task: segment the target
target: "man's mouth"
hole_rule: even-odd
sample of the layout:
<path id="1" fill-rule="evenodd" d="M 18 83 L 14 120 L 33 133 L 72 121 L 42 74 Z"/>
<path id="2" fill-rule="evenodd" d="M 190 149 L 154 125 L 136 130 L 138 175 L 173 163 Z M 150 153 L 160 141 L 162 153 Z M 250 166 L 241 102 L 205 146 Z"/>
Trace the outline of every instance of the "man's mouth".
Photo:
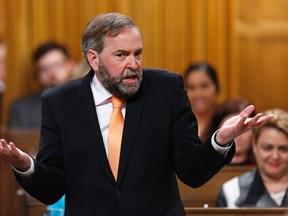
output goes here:
<path id="1" fill-rule="evenodd" d="M 134 75 L 126 76 L 123 80 L 124 83 L 127 83 L 132 84 L 136 82 L 138 82 L 139 78 L 136 74 Z"/>

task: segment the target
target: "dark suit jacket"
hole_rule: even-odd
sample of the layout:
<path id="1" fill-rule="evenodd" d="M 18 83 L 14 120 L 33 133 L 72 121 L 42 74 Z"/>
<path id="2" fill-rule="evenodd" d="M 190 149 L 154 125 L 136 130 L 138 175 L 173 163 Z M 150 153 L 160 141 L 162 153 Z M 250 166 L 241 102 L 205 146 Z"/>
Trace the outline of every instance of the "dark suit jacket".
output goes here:
<path id="1" fill-rule="evenodd" d="M 35 129 L 39 129 L 41 126 L 41 92 L 33 94 L 18 99 L 11 104 L 9 114 L 9 120 L 8 127 L 11 128 L 16 128 Z"/>
<path id="2" fill-rule="evenodd" d="M 221 157 L 213 148 L 209 140 L 203 145 L 197 135 L 197 125 L 195 117 L 192 112 L 186 93 L 183 88 L 182 78 L 178 74 L 152 69 L 143 69 L 143 81 L 137 94 L 127 100 L 125 123 L 123 135 L 118 181 L 116 183 L 108 163 L 98 121 L 90 84 L 93 74 L 92 72 L 83 78 L 69 82 L 48 92 L 43 95 L 42 111 L 43 122 L 42 124 L 39 153 L 35 162 L 35 173 L 28 179 L 17 177 L 20 183 L 30 194 L 46 204 L 52 204 L 66 192 L 66 215 L 81 216 L 97 215 L 102 216 L 163 216 L 181 216 L 185 215 L 178 189 L 175 172 L 183 182 L 193 187 L 201 186 L 220 170 L 224 164 L 230 161 L 234 152 L 234 147 L 226 157 Z"/>

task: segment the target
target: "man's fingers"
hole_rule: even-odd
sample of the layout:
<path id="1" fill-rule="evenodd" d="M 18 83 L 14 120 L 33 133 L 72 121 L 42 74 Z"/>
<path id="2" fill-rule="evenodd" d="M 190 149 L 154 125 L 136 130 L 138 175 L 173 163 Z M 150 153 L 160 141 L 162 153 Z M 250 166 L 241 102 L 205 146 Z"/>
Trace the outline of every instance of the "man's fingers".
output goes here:
<path id="1" fill-rule="evenodd" d="M 247 120 L 246 116 L 242 116 L 241 118 L 240 116 L 240 119 L 237 123 L 236 127 L 238 131 L 242 129 L 244 124 L 245 124 L 246 118 Z"/>
<path id="2" fill-rule="evenodd" d="M 253 118 L 247 118 L 245 122 L 245 125 L 248 127 L 254 127 L 252 126 L 256 125 L 257 121 L 264 115 L 261 113 L 256 114 Z"/>
<path id="3" fill-rule="evenodd" d="M 1 139 L 0 142 L 0 149 L 4 149 L 7 145 L 7 143 L 5 139 Z"/>
<path id="4" fill-rule="evenodd" d="M 255 109 L 254 105 L 250 105 L 246 107 L 239 115 L 240 117 L 247 116 L 245 117 L 249 116 L 250 116 L 250 115 L 254 110 Z"/>
<path id="5" fill-rule="evenodd" d="M 246 119 L 245 126 L 247 128 L 251 128 L 249 129 L 256 127 L 262 126 L 264 124 L 272 118 L 273 118 L 273 115 L 272 114 L 266 115 L 261 114 L 263 113 L 259 113 L 252 118 Z"/>
<path id="6" fill-rule="evenodd" d="M 267 115 L 261 116 L 257 122 L 256 125 L 258 127 L 263 125 L 271 119 L 273 118 L 273 114 L 269 114 Z"/>

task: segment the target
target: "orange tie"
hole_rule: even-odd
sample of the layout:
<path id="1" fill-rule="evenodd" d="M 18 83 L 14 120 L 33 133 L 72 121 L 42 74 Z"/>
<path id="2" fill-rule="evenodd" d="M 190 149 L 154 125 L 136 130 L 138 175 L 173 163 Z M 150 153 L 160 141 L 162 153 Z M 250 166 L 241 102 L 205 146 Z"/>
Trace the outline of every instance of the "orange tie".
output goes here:
<path id="1" fill-rule="evenodd" d="M 114 176 L 115 180 L 117 180 L 118 169 L 119 163 L 121 146 L 122 136 L 124 124 L 124 120 L 121 109 L 122 109 L 123 104 L 124 100 L 123 99 L 112 96 L 112 100 L 113 110 L 110 118 L 110 122 L 108 136 L 108 159 L 112 172 Z"/>

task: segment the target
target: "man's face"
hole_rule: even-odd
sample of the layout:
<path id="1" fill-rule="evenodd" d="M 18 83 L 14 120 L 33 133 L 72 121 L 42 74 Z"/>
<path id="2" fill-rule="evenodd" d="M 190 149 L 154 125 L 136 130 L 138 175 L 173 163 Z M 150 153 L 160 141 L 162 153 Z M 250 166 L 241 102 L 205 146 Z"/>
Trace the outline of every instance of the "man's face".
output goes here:
<path id="1" fill-rule="evenodd" d="M 126 98 L 131 96 L 135 94 L 139 89 L 143 74 L 142 69 L 142 38 L 140 32 L 135 28 L 128 28 L 121 33 L 115 37 L 106 37 L 104 44 L 104 48 L 99 56 L 98 71 L 95 72 L 99 80 L 102 84 L 108 91 L 114 95 L 122 98 Z"/>
<path id="2" fill-rule="evenodd" d="M 72 73 L 74 64 L 71 60 L 67 59 L 67 57 L 59 50 L 55 49 L 50 51 L 40 58 L 37 64 L 38 68 L 38 72 L 39 80 L 41 84 L 44 88 L 47 88 L 54 87 L 67 81 L 68 81 Z"/>

